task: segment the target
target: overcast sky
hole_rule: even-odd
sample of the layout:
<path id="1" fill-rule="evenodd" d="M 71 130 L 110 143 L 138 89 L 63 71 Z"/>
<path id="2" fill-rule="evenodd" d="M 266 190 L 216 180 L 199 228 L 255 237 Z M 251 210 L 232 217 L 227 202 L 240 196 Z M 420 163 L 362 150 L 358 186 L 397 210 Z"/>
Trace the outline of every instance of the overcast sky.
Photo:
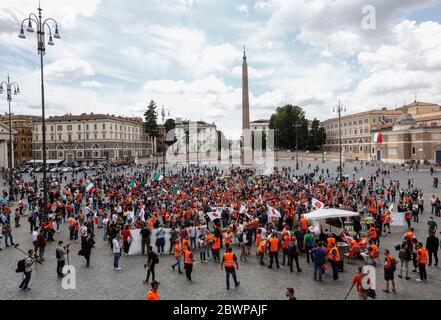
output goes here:
<path id="1" fill-rule="evenodd" d="M 90 112 L 140 117 L 151 99 L 166 107 L 172 116 L 214 122 L 230 137 L 238 137 L 241 126 L 241 69 L 243 45 L 246 45 L 249 68 L 250 106 L 251 120 L 269 118 L 277 106 L 290 103 L 302 106 L 308 117 L 323 120 L 332 115 L 332 107 L 340 99 L 350 112 L 383 107 L 391 107 L 413 101 L 416 93 L 419 101 L 441 103 L 441 2 L 435 0 L 161 0 L 41 0 L 44 16 L 56 18 L 62 39 L 46 49 L 45 64 L 47 115 Z M 13 102 L 13 113 L 41 115 L 39 68 L 35 35 L 27 34 L 27 40 L 17 38 L 21 20 L 38 7 L 38 0 L 0 0 L 0 75 L 3 80 L 10 73 L 12 79 L 19 82 L 22 92 Z M 376 8 L 376 30 L 362 28 L 363 6 L 371 4 Z M 8 112 L 4 95 L 0 101 L 0 113 Z"/>

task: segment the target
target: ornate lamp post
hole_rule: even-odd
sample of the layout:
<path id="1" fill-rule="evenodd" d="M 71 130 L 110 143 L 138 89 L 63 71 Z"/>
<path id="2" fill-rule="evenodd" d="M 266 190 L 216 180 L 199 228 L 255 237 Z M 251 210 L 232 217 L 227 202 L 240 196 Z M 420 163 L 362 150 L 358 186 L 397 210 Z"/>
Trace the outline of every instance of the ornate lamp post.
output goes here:
<path id="1" fill-rule="evenodd" d="M 9 179 L 10 189 L 9 194 L 10 192 L 10 199 L 13 195 L 13 158 L 12 154 L 13 150 L 12 133 L 12 126 L 11 111 L 12 91 L 14 95 L 20 94 L 19 86 L 17 82 L 10 82 L 10 78 L 8 74 L 7 81 L 0 82 L 0 94 L 2 94 L 4 90 L 3 85 L 7 86 L 6 87 L 6 91 L 9 110 L 9 136 L 8 159 L 10 172 Z"/>
<path id="2" fill-rule="evenodd" d="M 41 7 L 39 5 L 38 14 L 30 13 L 28 18 L 27 18 L 22 21 L 19 36 L 20 38 L 25 39 L 24 26 L 27 21 L 27 26 L 26 31 L 30 33 L 34 32 L 33 24 L 35 24 L 37 29 L 37 39 L 38 53 L 40 57 L 41 85 L 42 111 L 42 130 L 43 174 L 43 212 L 44 216 L 47 216 L 48 202 L 48 188 L 46 174 L 46 133 L 45 114 L 44 91 L 43 57 L 45 53 L 45 31 L 47 30 L 49 36 L 47 44 L 53 47 L 54 43 L 53 38 L 60 39 L 57 22 L 52 18 L 47 18 L 43 20 Z M 52 33 L 52 29 L 49 23 L 50 21 L 53 25 L 54 29 L 54 33 Z"/>

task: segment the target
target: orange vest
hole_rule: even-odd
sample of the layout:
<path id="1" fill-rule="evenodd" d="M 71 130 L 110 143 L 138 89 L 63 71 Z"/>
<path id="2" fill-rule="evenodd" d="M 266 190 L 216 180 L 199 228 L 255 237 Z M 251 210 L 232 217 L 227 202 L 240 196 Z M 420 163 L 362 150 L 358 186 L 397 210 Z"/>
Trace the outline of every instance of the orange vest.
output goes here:
<path id="1" fill-rule="evenodd" d="M 276 238 L 272 238 L 269 240 L 270 244 L 270 252 L 278 252 L 279 250 L 278 246 L 279 240 Z"/>
<path id="2" fill-rule="evenodd" d="M 378 247 L 376 245 L 372 244 L 370 247 L 372 248 L 372 251 L 370 251 L 370 255 L 373 256 L 375 255 L 378 250 Z"/>
<path id="3" fill-rule="evenodd" d="M 220 239 L 219 237 L 215 237 L 214 240 L 213 244 L 212 245 L 212 250 L 215 250 L 220 249 Z"/>
<path id="4" fill-rule="evenodd" d="M 303 218 L 302 216 L 301 221 L 302 230 L 307 230 L 308 226 L 308 219 L 304 217 Z"/>
<path id="5" fill-rule="evenodd" d="M 150 289 L 148 293 L 147 294 L 147 300 L 159 300 L 159 295 L 157 291 L 155 292 L 154 293 L 153 289 Z"/>
<path id="6" fill-rule="evenodd" d="M 258 248 L 258 252 L 259 254 L 267 252 L 266 251 L 267 242 L 264 240 L 262 240 L 259 245 Z"/>
<path id="7" fill-rule="evenodd" d="M 409 239 L 413 239 L 414 235 L 414 233 L 410 231 L 409 230 L 406 234 L 406 237 Z"/>
<path id="8" fill-rule="evenodd" d="M 377 233 L 375 227 L 371 227 L 368 232 L 369 232 L 369 237 L 372 239 L 376 239 L 377 237 Z"/>
<path id="9" fill-rule="evenodd" d="M 287 249 L 291 239 L 289 235 L 285 235 L 284 237 L 283 235 L 283 240 L 284 240 L 282 245 L 282 249 Z"/>
<path id="10" fill-rule="evenodd" d="M 232 234 L 230 233 L 225 233 L 224 236 L 224 240 L 226 245 L 229 244 L 227 245 L 231 244 L 231 240 Z"/>
<path id="11" fill-rule="evenodd" d="M 224 253 L 224 257 L 223 255 L 225 262 L 225 267 L 234 267 L 234 255 L 231 251 L 231 253 L 226 252 L 228 253 Z"/>
<path id="12" fill-rule="evenodd" d="M 189 245 L 190 244 L 188 239 L 186 239 L 184 238 L 182 242 L 183 247 L 186 249 Z"/>
<path id="13" fill-rule="evenodd" d="M 182 249 L 180 245 L 179 244 L 175 244 L 174 249 L 174 253 L 175 257 L 180 257 L 182 254 Z"/>
<path id="14" fill-rule="evenodd" d="M 193 261 L 191 257 L 192 252 L 190 250 L 186 250 L 185 248 L 184 253 L 184 258 L 185 256 L 184 263 L 187 264 L 193 264 Z"/>
<path id="15" fill-rule="evenodd" d="M 427 264 L 428 262 L 428 254 L 425 248 L 419 248 L 417 254 L 417 259 L 419 264 Z"/>
<path id="16" fill-rule="evenodd" d="M 332 248 L 331 248 L 328 255 L 328 259 L 335 261 L 340 261 L 340 254 L 338 248 L 334 247 Z M 332 253 L 335 252 L 335 255 Z"/>

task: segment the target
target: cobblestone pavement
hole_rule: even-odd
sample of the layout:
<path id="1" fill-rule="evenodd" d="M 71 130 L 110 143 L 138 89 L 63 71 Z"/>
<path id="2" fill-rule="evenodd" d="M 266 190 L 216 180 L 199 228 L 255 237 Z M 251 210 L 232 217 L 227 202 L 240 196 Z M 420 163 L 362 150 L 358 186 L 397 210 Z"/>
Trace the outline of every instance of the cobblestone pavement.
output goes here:
<path id="1" fill-rule="evenodd" d="M 226 291 L 225 286 L 225 274 L 215 262 L 203 263 L 197 262 L 194 266 L 193 283 L 188 283 L 185 276 L 172 271 L 170 265 L 174 260 L 172 256 L 162 255 L 156 270 L 156 279 L 161 282 L 159 291 L 161 299 L 203 300 L 210 299 L 286 299 L 284 295 L 286 287 L 291 286 L 295 288 L 298 299 L 344 299 L 351 286 L 351 280 L 360 262 L 345 263 L 345 272 L 340 274 L 340 279 L 334 282 L 328 275 L 321 284 L 312 279 L 313 266 L 307 264 L 305 255 L 299 259 L 303 273 L 290 273 L 288 267 L 269 269 L 265 266 L 260 266 L 254 254 L 247 261 L 239 264 L 238 276 L 241 283 L 239 287 Z M 64 290 L 56 275 L 55 242 L 47 245 L 44 264 L 35 266 L 30 284 L 32 291 L 24 292 L 17 288 L 23 275 L 15 273 L 16 264 L 23 254 L 12 248 L 5 248 L 2 241 L 0 255 L 0 299 L 60 299 L 64 300 L 83 299 L 145 299 L 145 295 L 150 286 L 142 283 L 145 278 L 144 265 L 146 258 L 142 256 L 122 256 L 120 264 L 124 269 L 118 272 L 113 270 L 113 255 L 106 242 L 101 240 L 102 229 L 97 229 L 97 243 L 92 255 L 90 268 L 86 268 L 84 258 L 77 255 L 81 243 L 75 243 L 71 246 L 70 263 L 76 269 L 76 289 Z M 439 299 L 441 292 L 441 275 L 439 267 L 428 267 L 428 283 L 415 282 L 416 273 L 411 273 L 412 279 L 408 281 L 396 278 L 397 294 L 385 294 L 381 290 L 384 286 L 382 266 L 377 266 L 377 299 Z M 432 188 L 429 171 L 408 174 L 402 170 L 398 174 L 391 174 L 393 179 L 399 178 L 403 186 L 409 177 L 415 179 L 415 185 L 420 186 L 424 193 L 426 211 L 430 208 L 430 198 L 432 194 L 440 195 L 438 190 Z M 13 230 L 14 239 L 23 251 L 32 247 L 30 234 L 27 221 L 23 218 L 21 227 Z M 396 257 L 394 247 L 400 240 L 405 231 L 405 227 L 392 227 L 392 234 L 383 235 L 380 249 L 389 248 Z M 417 236 L 425 243 L 427 232 L 427 220 L 431 213 L 427 211 L 415 226 Z M 68 243 L 68 235 L 64 225 L 60 233 L 54 238 Z M 356 177 L 367 177 L 374 169 L 366 166 Z M 337 162 L 328 162 L 324 166 L 336 173 Z M 293 165 L 293 161 L 279 161 L 279 165 Z M 346 168 L 352 174 L 353 164 L 346 163 Z M 357 299 L 354 289 L 347 299 Z M 306 171 L 306 161 L 299 171 Z M 313 166 L 317 164 L 322 168 L 322 163 L 312 162 Z M 1 179 L 0 188 L 4 186 Z M 439 218 L 435 218 L 437 222 L 441 222 Z"/>

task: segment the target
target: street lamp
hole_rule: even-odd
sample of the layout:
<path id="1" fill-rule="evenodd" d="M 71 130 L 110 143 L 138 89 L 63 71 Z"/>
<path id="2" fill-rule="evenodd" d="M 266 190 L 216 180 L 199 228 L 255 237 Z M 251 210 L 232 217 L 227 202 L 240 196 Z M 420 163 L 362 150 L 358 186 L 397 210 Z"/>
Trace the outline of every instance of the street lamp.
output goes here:
<path id="1" fill-rule="evenodd" d="M 43 169 L 43 215 L 47 217 L 48 201 L 48 188 L 46 174 L 46 133 L 45 114 L 44 91 L 43 58 L 45 51 L 45 30 L 47 30 L 49 34 L 48 45 L 54 45 L 53 38 L 60 39 L 57 22 L 52 18 L 48 18 L 43 20 L 41 7 L 39 5 L 38 12 L 38 17 L 35 13 L 30 13 L 28 18 L 24 19 L 21 24 L 19 38 L 25 39 L 26 37 L 24 31 L 24 25 L 27 21 L 28 25 L 26 31 L 30 33 L 34 33 L 33 23 L 35 23 L 37 30 L 37 38 L 38 54 L 40 55 L 41 87 L 42 109 L 42 135 Z M 54 32 L 52 37 L 52 29 L 48 22 L 53 22 Z"/>
<path id="2" fill-rule="evenodd" d="M 7 81 L 2 81 L 0 84 L 0 94 L 2 94 L 4 90 L 3 85 L 7 86 L 6 87 L 6 91 L 9 110 L 9 139 L 8 158 L 10 173 L 9 181 L 10 187 L 9 194 L 10 192 L 10 198 L 14 197 L 13 196 L 13 159 L 12 154 L 13 150 L 12 145 L 12 126 L 11 111 L 12 91 L 14 95 L 20 94 L 19 86 L 17 82 L 10 82 L 10 78 L 8 73 Z"/>
<path id="3" fill-rule="evenodd" d="M 325 131 L 323 128 L 322 133 L 322 163 L 326 162 L 325 161 L 324 156 L 324 152 L 325 136 Z"/>
<path id="4" fill-rule="evenodd" d="M 346 112 L 346 107 L 345 107 L 340 104 L 340 100 L 339 99 L 339 104 L 333 108 L 333 112 L 337 112 L 338 114 L 338 119 L 339 139 L 339 149 L 340 157 L 339 174 L 339 178 L 341 184 L 342 178 L 342 147 L 341 128 L 341 114 L 342 112 Z"/>
<path id="5" fill-rule="evenodd" d="M 295 127 L 296 141 L 295 150 L 296 148 L 296 170 L 299 170 L 298 157 L 298 128 L 299 126 L 297 120 L 296 121 L 293 125 Z"/>

